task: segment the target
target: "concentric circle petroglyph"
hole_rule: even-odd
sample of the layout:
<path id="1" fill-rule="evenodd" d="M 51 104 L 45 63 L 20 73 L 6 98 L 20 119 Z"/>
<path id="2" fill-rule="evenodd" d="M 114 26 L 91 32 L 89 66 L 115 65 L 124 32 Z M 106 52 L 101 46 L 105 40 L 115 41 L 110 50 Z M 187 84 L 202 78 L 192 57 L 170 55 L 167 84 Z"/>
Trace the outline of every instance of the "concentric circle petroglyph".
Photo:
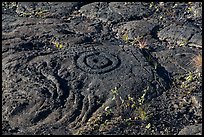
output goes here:
<path id="1" fill-rule="evenodd" d="M 113 70 L 119 66 L 120 64 L 120 59 L 118 57 L 106 52 L 90 51 L 89 52 L 85 52 L 80 54 L 79 58 L 77 60 L 77 64 L 79 68 L 86 72 L 90 73 L 94 73 L 99 74 L 108 72 Z"/>

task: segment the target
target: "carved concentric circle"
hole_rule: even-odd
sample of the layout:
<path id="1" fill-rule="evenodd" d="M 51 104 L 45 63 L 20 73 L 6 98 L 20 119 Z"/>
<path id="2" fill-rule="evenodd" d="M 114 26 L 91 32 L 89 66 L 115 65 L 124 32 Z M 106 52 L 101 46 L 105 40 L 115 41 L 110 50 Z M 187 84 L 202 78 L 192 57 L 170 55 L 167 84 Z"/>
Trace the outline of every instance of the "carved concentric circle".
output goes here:
<path id="1" fill-rule="evenodd" d="M 118 57 L 109 53 L 101 51 L 87 51 L 89 52 L 84 52 L 80 54 L 79 58 L 77 60 L 77 66 L 84 71 L 90 73 L 100 74 L 112 71 L 120 65 L 120 61 Z"/>

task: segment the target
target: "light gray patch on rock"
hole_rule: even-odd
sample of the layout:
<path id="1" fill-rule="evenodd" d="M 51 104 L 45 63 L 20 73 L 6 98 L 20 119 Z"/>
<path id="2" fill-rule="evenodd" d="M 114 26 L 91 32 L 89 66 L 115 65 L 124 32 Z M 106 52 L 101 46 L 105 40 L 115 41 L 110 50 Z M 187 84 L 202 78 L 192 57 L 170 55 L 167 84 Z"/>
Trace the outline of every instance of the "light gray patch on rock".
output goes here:
<path id="1" fill-rule="evenodd" d="M 179 135 L 202 135 L 202 124 L 198 124 L 196 125 L 192 125 L 184 127 L 178 134 Z"/>

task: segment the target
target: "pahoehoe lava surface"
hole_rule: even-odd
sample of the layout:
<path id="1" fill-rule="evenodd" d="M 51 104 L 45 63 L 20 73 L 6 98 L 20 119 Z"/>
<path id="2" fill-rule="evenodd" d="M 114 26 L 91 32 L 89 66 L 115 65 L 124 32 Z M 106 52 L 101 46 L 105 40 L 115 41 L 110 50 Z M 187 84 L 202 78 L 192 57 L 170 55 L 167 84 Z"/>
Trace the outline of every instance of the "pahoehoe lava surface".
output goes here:
<path id="1" fill-rule="evenodd" d="M 191 99 L 191 104 L 195 104 L 196 108 L 187 106 L 185 109 L 179 109 L 180 105 L 187 103 L 182 102 L 177 105 L 176 97 L 184 97 L 177 92 L 177 88 L 172 88 L 172 77 L 181 80 L 185 80 L 184 76 L 188 75 L 186 67 L 189 71 L 197 69 L 192 67 L 192 64 L 186 65 L 191 57 L 197 54 L 202 46 L 200 21 L 202 17 L 200 13 L 201 8 L 199 3 L 189 6 L 197 11 L 188 14 L 184 12 L 188 5 L 183 4 L 165 3 L 162 7 L 162 3 L 130 2 L 94 2 L 90 3 L 84 2 L 4 2 L 2 6 L 2 126 L 3 134 L 21 135 L 30 134 L 41 134 L 45 135 L 52 134 L 62 135 L 81 134 L 175 134 L 186 134 L 189 127 L 184 127 L 190 124 L 198 124 L 193 129 L 195 134 L 200 134 L 200 118 L 201 102 L 200 91 L 203 87 L 199 85 L 200 79 L 193 81 L 196 86 L 195 93 Z M 178 16 L 169 16 L 173 4 L 175 9 L 180 11 Z M 184 24 L 169 23 L 174 19 L 180 20 Z M 176 44 L 174 48 L 168 49 L 169 44 Z M 185 16 L 196 21 L 188 22 Z M 188 119 L 195 119 L 195 122 L 189 122 Z M 172 111 L 171 104 L 175 107 Z M 144 40 L 139 43 L 140 38 Z M 171 63 L 177 63 L 175 66 Z M 109 129 L 110 122 L 112 125 Z M 103 129 L 108 132 L 103 132 Z M 180 73 L 182 77 L 178 76 Z"/>
<path id="2" fill-rule="evenodd" d="M 12 126 L 20 128 L 24 133 L 35 132 L 41 127 L 50 125 L 54 126 L 59 125 L 67 125 L 67 130 L 71 130 L 71 127 L 76 127 L 85 122 L 92 116 L 102 112 L 106 106 L 114 106 L 114 101 L 112 100 L 113 94 L 110 90 L 117 86 L 122 98 L 125 98 L 129 95 L 139 98 L 143 94 L 143 90 L 149 87 L 148 98 L 155 97 L 163 92 L 165 88 L 165 81 L 158 77 L 151 67 L 142 55 L 139 50 L 131 47 L 122 48 L 107 42 L 105 43 L 91 44 L 81 45 L 77 45 L 55 53 L 44 53 L 37 48 L 31 52 L 25 48 L 24 50 L 8 56 L 3 59 L 4 66 L 2 70 L 8 70 L 11 64 L 15 64 L 12 68 L 17 68 L 7 72 L 3 71 L 3 81 L 17 80 L 4 90 L 3 101 L 6 110 L 4 110 L 3 116 L 8 118 Z M 156 77 L 161 83 L 157 83 L 153 86 Z M 29 44 L 25 44 L 24 47 L 29 47 Z M 10 102 L 5 101 L 10 98 Z M 16 62 L 16 58 L 18 58 L 18 62 Z M 21 52 L 21 57 L 18 56 Z"/>

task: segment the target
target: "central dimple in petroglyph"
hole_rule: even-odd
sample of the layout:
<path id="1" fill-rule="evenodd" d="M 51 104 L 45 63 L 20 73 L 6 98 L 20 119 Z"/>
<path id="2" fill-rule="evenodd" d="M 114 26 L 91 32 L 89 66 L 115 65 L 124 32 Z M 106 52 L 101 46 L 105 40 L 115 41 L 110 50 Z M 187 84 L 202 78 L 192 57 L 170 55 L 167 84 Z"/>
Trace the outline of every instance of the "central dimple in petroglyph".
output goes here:
<path id="1" fill-rule="evenodd" d="M 105 57 L 97 55 L 92 55 L 94 56 L 90 56 L 86 57 L 85 61 L 86 65 L 94 69 L 98 69 L 106 67 L 109 65 L 111 65 L 111 63 L 109 59 Z"/>
<path id="2" fill-rule="evenodd" d="M 99 74 L 108 72 L 113 70 L 119 66 L 120 65 L 120 61 L 118 57 L 109 53 L 105 52 L 91 51 L 87 52 L 85 52 L 81 54 L 77 60 L 77 66 L 84 71 L 90 73 L 95 73 Z"/>

